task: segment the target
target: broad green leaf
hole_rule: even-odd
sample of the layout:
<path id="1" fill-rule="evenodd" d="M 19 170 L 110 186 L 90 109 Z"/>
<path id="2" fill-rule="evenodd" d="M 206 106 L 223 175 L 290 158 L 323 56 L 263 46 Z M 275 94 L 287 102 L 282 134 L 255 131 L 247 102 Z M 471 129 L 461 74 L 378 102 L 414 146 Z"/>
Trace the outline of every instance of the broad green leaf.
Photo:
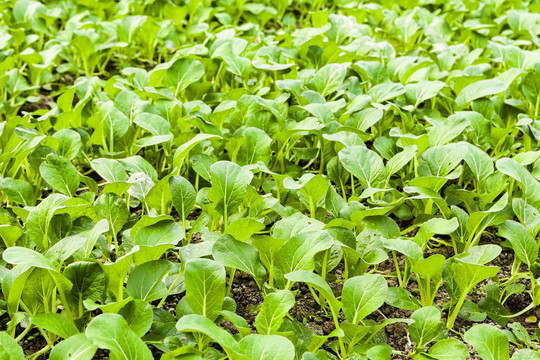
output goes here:
<path id="1" fill-rule="evenodd" d="M 499 226 L 499 234 L 510 241 L 513 250 L 518 259 L 525 263 L 530 268 L 536 261 L 539 252 L 536 240 L 529 234 L 524 226 L 512 220 L 507 220 Z"/>
<path id="2" fill-rule="evenodd" d="M 122 315 L 128 324 L 130 328 L 137 336 L 141 337 L 147 333 L 150 329 L 153 321 L 153 311 L 152 306 L 148 303 L 144 301 L 140 300 L 134 300 L 129 302 L 118 311 L 118 314 Z"/>
<path id="3" fill-rule="evenodd" d="M 277 359 L 284 360 L 293 360 L 295 357 L 295 352 L 294 345 L 285 337 L 277 335 L 268 335 L 252 334 L 243 339 L 239 343 L 239 348 L 243 355 L 250 359 L 271 360 Z"/>
<path id="4" fill-rule="evenodd" d="M 91 342 L 86 336 L 85 334 L 78 334 L 58 343 L 53 349 L 50 354 L 50 360 L 90 360 L 94 358 L 94 355 L 98 348 L 98 347 Z"/>
<path id="5" fill-rule="evenodd" d="M 196 82 L 204 75 L 204 68 L 200 62 L 196 60 L 188 58 L 182 58 L 175 61 L 167 71 L 165 75 L 164 82 L 167 86 L 173 89 L 176 97 L 177 95 L 191 84 Z"/>
<path id="6" fill-rule="evenodd" d="M 445 329 L 444 324 L 441 320 L 441 310 L 434 306 L 428 306 L 417 310 L 411 315 L 411 319 L 415 322 L 409 325 L 409 330 L 411 338 L 419 347 L 423 346 L 428 343 L 435 340 L 444 334 Z"/>
<path id="7" fill-rule="evenodd" d="M 381 84 L 373 86 L 366 94 L 371 96 L 373 102 L 381 103 L 394 98 L 405 93 L 407 89 L 399 83 L 386 82 L 386 83 Z"/>
<path id="8" fill-rule="evenodd" d="M 0 182 L 0 186 L 3 192 L 8 196 L 9 200 L 17 204 L 25 206 L 34 206 L 36 202 L 35 192 L 32 186 L 27 182 L 23 180 L 9 178 L 5 178 Z"/>
<path id="9" fill-rule="evenodd" d="M 2 331 L 0 334 L 0 349 L 3 351 L 0 355 L 0 360 L 24 360 L 25 358 L 23 350 L 17 343 L 14 339 L 10 337 L 7 333 Z"/>
<path id="10" fill-rule="evenodd" d="M 54 264 L 47 258 L 43 255 L 37 252 L 27 248 L 21 247 L 10 247 L 3 252 L 2 256 L 5 261 L 12 264 L 33 266 L 54 271 L 56 271 Z"/>
<path id="11" fill-rule="evenodd" d="M 273 141 L 271 137 L 262 130 L 254 127 L 248 127 L 244 133 L 244 142 L 243 149 L 240 151 L 238 159 L 240 163 L 244 165 L 251 164 L 255 164 L 260 161 L 267 165 L 270 163 L 271 155 L 271 151 L 270 147 Z"/>
<path id="12" fill-rule="evenodd" d="M 447 339 L 441 340 L 436 343 L 430 348 L 428 353 L 430 358 L 441 360 L 463 360 L 468 359 L 470 355 L 466 345 L 457 339 L 449 338 L 451 339 Z"/>
<path id="13" fill-rule="evenodd" d="M 347 171 L 348 171 L 356 177 L 368 188 L 378 188 L 382 187 L 387 175 L 384 165 L 380 156 L 373 151 L 361 146 L 355 146 L 342 150 L 338 154 L 340 160 Z"/>
<path id="14" fill-rule="evenodd" d="M 40 173 L 45 181 L 58 192 L 71 197 L 75 196 L 77 190 L 80 182 L 79 178 L 79 174 L 77 170 L 70 160 L 50 153 L 46 158 L 46 162 L 43 162 L 40 167 Z"/>
<path id="15" fill-rule="evenodd" d="M 88 299 L 93 301 L 97 301 L 101 298 L 105 286 L 104 273 L 100 265 L 94 262 L 76 262 L 68 265 L 63 272 L 67 279 L 71 281 L 73 285 L 70 294 L 71 295 L 70 299 L 75 308 L 79 309 L 82 308 L 82 300 Z"/>
<path id="16" fill-rule="evenodd" d="M 119 197 L 113 194 L 107 193 L 108 194 L 103 194 L 95 201 L 94 207 L 97 213 L 99 219 L 106 219 L 110 228 L 109 232 L 115 237 L 117 233 L 121 230 L 124 225 L 128 220 L 130 214 L 126 203 Z"/>
<path id="17" fill-rule="evenodd" d="M 510 358 L 509 353 L 509 343 L 508 338 L 503 331 L 496 328 L 490 325 L 482 324 L 474 326 L 465 333 L 463 337 L 465 341 L 473 346 L 483 360 L 507 360 Z"/>
<path id="18" fill-rule="evenodd" d="M 204 334 L 227 350 L 235 352 L 239 349 L 238 344 L 231 334 L 216 325 L 211 320 L 200 315 L 193 314 L 191 315 L 186 315 L 180 318 L 175 327 L 180 331 L 183 332 L 189 331 L 190 332 L 196 331 Z"/>
<path id="19" fill-rule="evenodd" d="M 303 282 L 312 287 L 316 289 L 328 302 L 334 314 L 337 314 L 341 308 L 343 304 L 338 300 L 337 300 L 332 290 L 326 281 L 320 276 L 310 271 L 300 270 L 286 274 L 285 277 L 288 280 L 292 282 Z"/>
<path id="20" fill-rule="evenodd" d="M 461 91 L 456 99 L 456 103 L 460 106 L 465 105 L 477 99 L 491 95 L 494 95 L 502 92 L 506 90 L 508 86 L 505 82 L 499 80 L 493 79 L 489 79 L 485 80 L 482 80 L 475 82 L 461 90 Z"/>
<path id="21" fill-rule="evenodd" d="M 434 147 L 447 144 L 462 133 L 467 126 L 469 126 L 469 122 L 467 118 L 458 114 L 456 114 L 447 118 L 446 121 L 441 124 L 431 127 L 428 134 L 430 146 Z"/>
<path id="22" fill-rule="evenodd" d="M 105 180 L 111 183 L 116 182 L 124 182 L 128 180 L 127 174 L 123 166 L 118 161 L 113 159 L 99 158 L 91 161 L 91 165 L 94 170 Z"/>
<path id="23" fill-rule="evenodd" d="M 417 152 L 417 147 L 413 145 L 411 146 L 406 146 L 402 152 L 398 153 L 391 158 L 385 165 L 386 175 L 388 178 L 402 169 L 406 165 L 416 156 Z"/>
<path id="24" fill-rule="evenodd" d="M 439 91 L 445 86 L 445 83 L 440 81 L 429 81 L 423 80 L 416 83 L 410 83 L 405 86 L 406 90 L 405 95 L 408 100 L 416 107 L 421 103 L 438 95 Z"/>
<path id="25" fill-rule="evenodd" d="M 144 343 L 130 328 L 128 324 L 121 315 L 115 314 L 101 314 L 94 318 L 87 327 L 85 333 L 88 339 L 95 345 L 101 348 L 110 350 L 112 356 L 118 359 L 133 360 L 153 360 L 152 353 Z"/>
<path id="26" fill-rule="evenodd" d="M 65 339 L 80 333 L 75 325 L 65 317 L 59 314 L 55 313 L 43 313 L 35 315 L 30 318 L 31 323 L 41 328 L 51 332 Z"/>
<path id="27" fill-rule="evenodd" d="M 468 151 L 464 158 L 465 161 L 472 172 L 478 184 L 483 183 L 487 177 L 494 171 L 493 160 L 483 151 L 477 147 L 471 144 L 467 143 L 459 143 L 468 147 Z"/>
<path id="28" fill-rule="evenodd" d="M 283 288 L 285 284 L 281 282 L 285 274 L 301 270 L 313 271 L 315 266 L 314 259 L 315 255 L 319 252 L 330 248 L 333 244 L 333 240 L 327 232 L 317 231 L 315 232 L 304 232 L 295 236 L 285 243 L 278 251 L 279 256 L 275 259 L 275 276 L 279 286 Z"/>
<path id="29" fill-rule="evenodd" d="M 265 298 L 261 308 L 255 319 L 255 324 L 258 333 L 265 335 L 273 335 L 277 332 L 289 310 L 295 305 L 295 299 L 292 293 L 287 290 L 278 290 L 278 291 L 268 294 Z"/>
<path id="30" fill-rule="evenodd" d="M 266 270 L 259 260 L 258 252 L 256 248 L 249 244 L 241 242 L 228 235 L 224 235 L 217 239 L 212 248 L 212 254 L 214 259 L 219 263 L 227 267 L 240 270 L 252 276 L 261 289 L 266 275 Z"/>
<path id="31" fill-rule="evenodd" d="M 391 306 L 402 309 L 413 311 L 419 309 L 421 306 L 420 302 L 410 292 L 405 289 L 398 287 L 389 287 L 387 295 L 385 302 Z"/>
<path id="32" fill-rule="evenodd" d="M 226 218 L 230 214 L 241 204 L 246 193 L 246 188 L 253 178 L 253 173 L 245 169 L 234 163 L 227 161 L 220 161 L 213 164 L 210 168 L 211 181 L 212 186 L 208 194 L 211 201 L 216 202 L 217 209 L 224 214 Z"/>
<path id="33" fill-rule="evenodd" d="M 57 154 L 69 160 L 73 160 L 78 154 L 80 150 L 82 145 L 81 140 L 81 135 L 76 131 L 69 129 L 61 129 L 53 134 L 53 137 L 57 139 L 59 143 Z"/>
<path id="34" fill-rule="evenodd" d="M 206 140 L 220 137 L 216 135 L 204 134 L 198 134 L 190 140 L 184 143 L 176 149 L 173 158 L 173 164 L 179 171 L 181 167 L 189 153 L 196 145 Z"/>
<path id="35" fill-rule="evenodd" d="M 309 85 L 324 97 L 333 93 L 339 90 L 343 83 L 345 76 L 350 65 L 350 63 L 344 63 L 340 64 L 329 64 L 320 68 L 310 82 Z"/>
<path id="36" fill-rule="evenodd" d="M 165 260 L 155 260 L 138 265 L 130 274 L 127 284 L 127 291 L 128 295 L 135 299 L 139 299 L 149 303 L 155 300 L 162 298 L 168 294 L 167 287 L 163 281 L 164 278 L 171 268 L 170 262 Z"/>
<path id="37" fill-rule="evenodd" d="M 184 279 L 186 290 L 186 302 L 195 314 L 198 314 L 213 320 L 217 317 L 218 313 L 222 308 L 225 295 L 225 287 L 226 275 L 223 266 L 209 259 L 194 259 L 187 262 L 184 275 Z"/>
<path id="38" fill-rule="evenodd" d="M 195 189 L 189 181 L 184 178 L 180 176 L 174 176 L 169 178 L 170 188 L 172 199 L 172 203 L 180 217 L 183 221 L 188 216 L 193 209 L 195 205 L 196 201 L 196 193 Z"/>
<path id="39" fill-rule="evenodd" d="M 540 207 L 540 183 L 520 164 L 514 160 L 506 158 L 496 161 L 496 166 L 499 171 L 511 177 L 519 182 L 523 190 L 525 201 L 537 208 Z"/>
<path id="40" fill-rule="evenodd" d="M 344 284 L 342 293 L 343 311 L 347 320 L 351 323 L 357 324 L 367 316 L 383 305 L 387 297 L 388 287 L 385 279 L 380 275 L 373 275 L 368 275 L 358 276 L 348 279 Z"/>

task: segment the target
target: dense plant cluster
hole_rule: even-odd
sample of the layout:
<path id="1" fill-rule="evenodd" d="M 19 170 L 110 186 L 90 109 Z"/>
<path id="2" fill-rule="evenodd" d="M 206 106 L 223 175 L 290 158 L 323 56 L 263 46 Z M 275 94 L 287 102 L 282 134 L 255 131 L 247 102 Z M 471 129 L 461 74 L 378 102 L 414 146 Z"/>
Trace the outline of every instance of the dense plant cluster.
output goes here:
<path id="1" fill-rule="evenodd" d="M 104 359 L 250 359 L 303 360 L 358 359 L 540 359 L 537 308 L 540 303 L 540 271 L 538 237 L 540 229 L 540 4 L 514 0 L 440 0 L 367 2 L 355 0 L 142 0 L 60 1 L 5 0 L 0 5 L 0 359 Z"/>

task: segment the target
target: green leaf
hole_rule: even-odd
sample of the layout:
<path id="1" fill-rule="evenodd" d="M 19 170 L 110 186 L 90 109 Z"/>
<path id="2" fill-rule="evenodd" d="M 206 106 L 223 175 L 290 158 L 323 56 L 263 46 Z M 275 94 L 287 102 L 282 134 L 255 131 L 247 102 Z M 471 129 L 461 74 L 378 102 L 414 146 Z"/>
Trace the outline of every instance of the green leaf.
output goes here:
<path id="1" fill-rule="evenodd" d="M 53 137 L 57 139 L 59 143 L 58 149 L 56 151 L 58 155 L 70 160 L 73 160 L 78 154 L 80 150 L 82 145 L 81 140 L 81 135 L 76 131 L 69 129 L 61 129 L 53 134 Z"/>
<path id="2" fill-rule="evenodd" d="M 417 347 L 421 347 L 436 339 L 442 335 L 444 335 L 444 324 L 441 320 L 441 310 L 434 306 L 428 306 L 417 310 L 411 315 L 411 319 L 415 322 L 409 325 L 409 331 L 412 340 L 416 343 Z"/>
<path id="3" fill-rule="evenodd" d="M 116 182 L 124 182 L 128 180 L 127 174 L 123 166 L 118 161 L 113 159 L 99 158 L 91 161 L 91 165 L 94 170 L 105 180 L 111 183 Z"/>
<path id="4" fill-rule="evenodd" d="M 184 220 L 190 213 L 194 209 L 196 202 L 196 196 L 197 194 L 195 189 L 188 180 L 180 176 L 174 176 L 169 178 L 170 188 L 173 206 L 174 206 L 181 219 Z"/>
<path id="5" fill-rule="evenodd" d="M 208 194 L 210 200 L 216 203 L 217 209 L 224 214 L 226 218 L 230 214 L 241 204 L 246 193 L 247 186 L 251 181 L 253 177 L 253 173 L 245 169 L 234 163 L 227 161 L 218 161 L 210 167 L 211 182 L 212 186 Z"/>
<path id="6" fill-rule="evenodd" d="M 41 175 L 46 182 L 57 191 L 65 195 L 72 197 L 75 195 L 80 183 L 78 171 L 68 159 L 50 153 L 46 158 L 46 162 L 42 163 L 39 170 Z"/>
<path id="7" fill-rule="evenodd" d="M 82 300 L 88 299 L 93 301 L 97 301 L 101 298 L 105 286 L 104 273 L 100 265 L 94 262 L 76 262 L 68 265 L 63 272 L 67 279 L 71 281 L 73 285 L 70 293 L 72 302 L 75 306 L 75 308 L 82 308 Z"/>
<path id="8" fill-rule="evenodd" d="M 0 183 L 2 190 L 8 197 L 11 202 L 25 206 L 34 206 L 36 202 L 35 192 L 32 186 L 27 182 L 23 180 L 17 179 L 8 178 L 4 178 Z"/>
<path id="9" fill-rule="evenodd" d="M 16 341 L 12 338 L 5 332 L 0 332 L 0 349 L 2 349 L 2 353 L 0 355 L 0 360 L 24 360 L 25 358 L 22 348 L 18 345 Z"/>
<path id="10" fill-rule="evenodd" d="M 278 290 L 278 291 L 268 294 L 265 298 L 261 308 L 255 319 L 255 325 L 258 333 L 265 335 L 273 335 L 277 332 L 289 310 L 295 305 L 295 299 L 292 293 L 287 290 Z"/>
<path id="11" fill-rule="evenodd" d="M 419 309 L 421 306 L 420 302 L 410 292 L 405 289 L 398 287 L 389 287 L 388 290 L 387 297 L 385 301 L 388 305 L 398 308 L 413 311 Z"/>
<path id="12" fill-rule="evenodd" d="M 88 339 L 95 345 L 101 348 L 110 350 L 112 356 L 118 359 L 133 360 L 153 360 L 152 353 L 144 343 L 130 328 L 128 324 L 121 315 L 115 314 L 101 314 L 94 318 L 87 327 L 85 333 Z"/>
<path id="13" fill-rule="evenodd" d="M 219 263 L 227 267 L 240 270 L 252 276 L 260 287 L 261 289 L 266 276 L 266 270 L 259 260 L 258 252 L 256 248 L 249 244 L 238 241 L 229 235 L 223 235 L 215 242 L 212 248 L 212 254 L 214 259 Z"/>
<path id="14" fill-rule="evenodd" d="M 416 156 L 417 152 L 417 148 L 414 144 L 410 146 L 406 146 L 403 151 L 393 156 L 385 165 L 386 175 L 389 178 L 400 170 L 412 160 Z"/>
<path id="15" fill-rule="evenodd" d="M 295 236 L 285 243 L 277 252 L 280 256 L 275 259 L 275 276 L 279 286 L 283 288 L 285 284 L 282 282 L 285 274 L 301 270 L 313 271 L 315 266 L 314 259 L 315 255 L 319 252 L 328 249 L 332 246 L 334 241 L 328 233 L 323 231 L 311 232 L 302 232 Z"/>
<path id="16" fill-rule="evenodd" d="M 370 275 L 357 276 L 349 279 L 344 284 L 342 293 L 343 309 L 346 318 L 350 323 L 357 324 L 367 316 L 383 305 L 387 297 L 388 287 L 385 279 L 380 275 Z"/>
<path id="17" fill-rule="evenodd" d="M 209 259 L 194 259 L 187 262 L 184 275 L 186 291 L 186 302 L 195 314 L 199 314 L 212 320 L 216 318 L 222 307 L 225 296 L 225 290 L 226 274 L 223 266 Z"/>
<path id="18" fill-rule="evenodd" d="M 37 267 L 54 271 L 56 271 L 54 264 L 47 258 L 43 255 L 37 252 L 27 248 L 21 247 L 10 247 L 3 252 L 2 256 L 5 261 L 12 264 L 21 265 L 25 265 Z"/>
<path id="19" fill-rule="evenodd" d="M 137 336 L 141 337 L 145 335 L 150 329 L 153 322 L 153 310 L 151 305 L 145 301 L 137 299 L 129 302 L 118 311 L 118 314 L 122 315 L 128 324 L 130 328 Z"/>
<path id="20" fill-rule="evenodd" d="M 201 63 L 196 60 L 188 58 L 182 58 L 175 61 L 166 72 L 164 82 L 167 86 L 173 88 L 176 97 L 179 93 L 187 88 L 191 84 L 196 82 L 204 75 L 204 69 Z"/>
<path id="21" fill-rule="evenodd" d="M 338 154 L 339 158 L 346 170 L 348 171 L 360 180 L 367 188 L 379 188 L 383 185 L 387 175 L 383 162 L 379 155 L 373 151 L 361 146 L 355 146 L 342 150 Z"/>
<path id="22" fill-rule="evenodd" d="M 193 314 L 184 316 L 176 323 L 176 328 L 180 331 L 184 332 L 189 331 L 191 332 L 196 331 L 204 334 L 220 345 L 226 350 L 235 352 L 239 349 L 238 344 L 231 334 L 214 324 L 211 320 L 200 315 Z"/>
<path id="23" fill-rule="evenodd" d="M 171 268 L 171 263 L 166 260 L 156 260 L 141 264 L 132 271 L 127 282 L 127 291 L 128 295 L 135 299 L 139 299 L 148 303 L 161 298 L 168 294 L 167 287 L 163 281 L 164 278 Z"/>
<path id="24" fill-rule="evenodd" d="M 301 270 L 289 273 L 285 275 L 286 279 L 292 282 L 303 282 L 312 287 L 316 289 L 328 302 L 334 314 L 338 314 L 343 304 L 338 300 L 336 298 L 332 290 L 325 280 L 320 276 L 310 271 Z"/>
<path id="25" fill-rule="evenodd" d="M 386 82 L 378 85 L 376 85 L 369 89 L 367 95 L 371 96 L 373 102 L 380 103 L 394 98 L 405 93 L 407 89 L 399 83 Z"/>
<path id="26" fill-rule="evenodd" d="M 494 95 L 502 92 L 506 90 L 508 86 L 505 82 L 499 80 L 493 79 L 488 79 L 475 82 L 471 84 L 466 87 L 461 91 L 456 99 L 456 103 L 460 106 L 465 105 L 477 99 L 491 95 Z"/>
<path id="27" fill-rule="evenodd" d="M 270 147 L 273 141 L 271 137 L 262 130 L 254 127 L 248 127 L 244 133 L 244 142 L 242 150 L 239 153 L 238 160 L 240 164 L 244 165 L 251 164 L 255 164 L 261 161 L 266 165 L 270 164 L 271 156 L 271 149 Z"/>
<path id="28" fill-rule="evenodd" d="M 49 360 L 92 360 L 96 351 L 97 351 L 98 347 L 91 342 L 86 336 L 85 334 L 77 334 L 65 340 L 60 342 L 56 345 L 54 347 L 50 354 Z"/>
<path id="29" fill-rule="evenodd" d="M 499 226 L 499 234 L 503 237 L 509 240 L 516 256 L 530 268 L 536 261 L 539 252 L 536 240 L 529 234 L 524 226 L 512 220 L 507 220 Z"/>
<path id="30" fill-rule="evenodd" d="M 537 208 L 540 207 L 540 183 L 519 163 L 511 159 L 503 158 L 496 161 L 496 166 L 499 171 L 511 177 L 519 182 L 522 187 L 524 200 L 529 204 Z"/>
<path id="31" fill-rule="evenodd" d="M 490 325 L 482 324 L 480 325 L 475 325 L 464 334 L 464 340 L 473 346 L 483 360 L 509 360 L 509 343 L 508 338 L 503 331 L 496 328 Z"/>
<path id="32" fill-rule="evenodd" d="M 110 228 L 109 232 L 114 236 L 119 232 L 128 220 L 130 213 L 123 199 L 113 194 L 108 193 L 99 196 L 94 205 L 96 211 L 99 219 L 106 219 Z"/>
<path id="33" fill-rule="evenodd" d="M 320 68 L 312 79 L 309 83 L 311 87 L 324 97 L 333 93 L 339 90 L 342 85 L 348 69 L 351 63 L 343 63 L 341 64 L 329 64 Z"/>
<path id="34" fill-rule="evenodd" d="M 31 323 L 38 327 L 51 332 L 65 339 L 80 333 L 79 332 L 75 325 L 65 317 L 59 314 L 55 313 L 43 313 L 35 315 L 30 318 Z"/>
<path id="35" fill-rule="evenodd" d="M 468 359 L 470 355 L 468 350 L 466 346 L 460 341 L 456 339 L 450 338 L 452 339 L 445 339 L 437 342 L 430 348 L 428 353 L 430 358 L 441 360 L 463 360 Z"/>
<path id="36" fill-rule="evenodd" d="M 295 349 L 293 344 L 287 338 L 276 335 L 265 335 L 253 334 L 242 339 L 239 343 L 239 348 L 243 355 L 250 359 L 271 360 L 277 359 L 284 360 L 293 360 L 295 357 Z"/>

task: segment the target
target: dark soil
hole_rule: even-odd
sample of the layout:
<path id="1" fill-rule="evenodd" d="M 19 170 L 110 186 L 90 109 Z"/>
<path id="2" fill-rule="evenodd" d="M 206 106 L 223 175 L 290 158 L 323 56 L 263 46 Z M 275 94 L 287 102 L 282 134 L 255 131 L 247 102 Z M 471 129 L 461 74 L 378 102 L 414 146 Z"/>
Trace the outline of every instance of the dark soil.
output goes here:
<path id="1" fill-rule="evenodd" d="M 39 102 L 35 103 L 31 102 L 27 102 L 23 104 L 19 110 L 19 115 L 23 115 L 23 113 L 28 112 L 26 113 L 31 113 L 35 111 L 43 109 L 50 110 L 51 108 L 52 107 L 48 104 L 55 101 L 48 95 L 42 94 L 38 94 L 38 95 L 41 99 Z"/>
<path id="2" fill-rule="evenodd" d="M 256 283 L 250 275 L 237 270 L 235 274 L 231 290 L 231 297 L 236 301 L 236 314 L 244 318 L 254 333 L 255 326 L 254 323 L 258 308 L 263 302 L 263 296 Z"/>

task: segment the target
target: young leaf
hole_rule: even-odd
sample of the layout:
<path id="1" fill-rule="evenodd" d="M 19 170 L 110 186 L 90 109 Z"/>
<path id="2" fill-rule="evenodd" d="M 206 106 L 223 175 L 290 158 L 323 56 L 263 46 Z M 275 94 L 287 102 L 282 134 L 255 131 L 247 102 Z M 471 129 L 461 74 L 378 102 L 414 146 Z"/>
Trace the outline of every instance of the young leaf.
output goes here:
<path id="1" fill-rule="evenodd" d="M 77 334 L 65 340 L 60 342 L 56 345 L 54 347 L 50 354 L 49 360 L 90 360 L 94 358 L 94 355 L 98 348 L 98 347 L 91 342 L 86 336 L 85 334 Z"/>
<path id="2" fill-rule="evenodd" d="M 524 226 L 512 220 L 507 220 L 499 226 L 499 234 L 503 237 L 509 240 L 511 244 L 516 256 L 530 268 L 536 261 L 539 252 L 536 240 L 529 234 Z"/>
<path id="3" fill-rule="evenodd" d="M 118 359 L 133 360 L 153 360 L 152 353 L 144 343 L 130 328 L 128 324 L 121 315 L 115 314 L 101 314 L 94 318 L 87 327 L 85 333 L 88 339 L 95 345 L 101 348 L 110 350 L 112 356 Z"/>
<path id="4" fill-rule="evenodd" d="M 348 279 L 344 284 L 342 293 L 343 309 L 346 318 L 350 323 L 357 324 L 367 316 L 383 305 L 387 297 L 388 287 L 385 279 L 380 275 L 373 275 L 369 274 Z"/>
<path id="5" fill-rule="evenodd" d="M 99 158 L 91 161 L 91 165 L 94 170 L 105 180 L 111 183 L 116 182 L 124 182 L 128 180 L 127 174 L 123 166 L 118 161 L 113 159 Z"/>
<path id="6" fill-rule="evenodd" d="M 224 266 L 240 270 L 249 274 L 255 279 L 255 280 L 261 289 L 266 275 L 266 271 L 260 262 L 258 252 L 256 248 L 249 244 L 238 241 L 229 235 L 223 235 L 215 242 L 212 251 L 213 258 Z"/>
<path id="7" fill-rule="evenodd" d="M 172 176 L 169 180 L 173 206 L 174 206 L 181 219 L 184 220 L 188 216 L 195 206 L 197 193 L 196 193 L 195 189 L 189 181 L 184 178 L 180 176 Z"/>
<path id="8" fill-rule="evenodd" d="M 464 340 L 473 346 L 483 360 L 509 360 L 509 343 L 508 338 L 503 331 L 496 328 L 490 325 L 482 324 L 478 325 L 475 325 L 464 334 Z"/>
<path id="9" fill-rule="evenodd" d="M 224 267 L 209 259 L 195 259 L 187 262 L 184 275 L 186 291 L 186 302 L 195 314 L 199 314 L 212 320 L 216 318 L 222 307 L 225 295 L 225 287 L 226 275 Z"/>
<path id="10" fill-rule="evenodd" d="M 434 306 L 428 306 L 417 310 L 411 315 L 411 319 L 415 322 L 409 325 L 409 329 L 412 340 L 416 343 L 417 347 L 422 347 L 430 342 L 435 340 L 444 334 L 444 324 L 441 320 L 441 310 Z"/>
<path id="11" fill-rule="evenodd" d="M 246 188 L 253 178 L 253 173 L 245 169 L 234 163 L 227 161 L 220 161 L 215 163 L 210 167 L 210 171 L 212 187 L 208 193 L 210 200 L 216 203 L 217 209 L 224 214 L 226 225 L 228 221 L 228 215 L 233 213 L 237 206 L 240 205 L 246 192 Z"/>
<path id="12" fill-rule="evenodd" d="M 295 299 L 292 293 L 287 290 L 279 290 L 275 292 L 268 294 L 265 298 L 261 308 L 255 319 L 255 325 L 258 333 L 265 335 L 271 335 L 276 334 L 284 319 L 288 312 L 295 304 Z"/>
<path id="13" fill-rule="evenodd" d="M 27 182 L 23 180 L 18 179 L 4 178 L 0 183 L 2 190 L 8 197 L 11 202 L 25 206 L 34 206 L 36 202 L 36 198 L 34 190 L 32 186 Z"/>
<path id="14" fill-rule="evenodd" d="M 40 172 L 44 180 L 57 191 L 65 195 L 72 197 L 75 195 L 80 183 L 78 171 L 68 159 L 51 154 L 46 156 L 46 162 L 43 162 L 40 167 Z"/>
<path id="15" fill-rule="evenodd" d="M 59 314 L 55 313 L 43 313 L 35 315 L 30 318 L 31 323 L 41 328 L 51 332 L 65 339 L 75 335 L 79 334 L 77 327 L 70 321 L 65 317 Z"/>
<path id="16" fill-rule="evenodd" d="M 163 279 L 171 268 L 171 262 L 164 260 L 156 260 L 141 264 L 132 271 L 127 282 L 127 291 L 128 295 L 135 299 L 139 299 L 149 303 L 155 300 L 159 299 L 168 294 L 166 285 L 163 281 Z"/>
<path id="17" fill-rule="evenodd" d="M 252 334 L 243 339 L 239 343 L 239 349 L 243 355 L 249 359 L 272 360 L 276 359 L 285 360 L 293 360 L 295 357 L 295 351 L 294 346 L 286 337 L 275 335 L 266 335 Z"/>
<path id="18" fill-rule="evenodd" d="M 475 82 L 461 90 L 461 91 L 456 99 L 456 103 L 460 106 L 462 106 L 475 100 L 487 96 L 497 94 L 506 90 L 508 85 L 502 81 L 494 79 L 488 79 Z"/>
<path id="19" fill-rule="evenodd" d="M 379 188 L 383 185 L 387 175 L 383 162 L 379 155 L 373 151 L 361 146 L 355 146 L 342 150 L 338 154 L 339 158 L 346 170 L 348 171 L 356 177 L 366 186 L 370 188 Z"/>
<path id="20" fill-rule="evenodd" d="M 2 331 L 0 334 L 0 349 L 2 350 L 1 359 L 4 360 L 24 360 L 25 358 L 23 350 L 17 343 L 14 339 L 10 337 L 7 333 Z"/>

